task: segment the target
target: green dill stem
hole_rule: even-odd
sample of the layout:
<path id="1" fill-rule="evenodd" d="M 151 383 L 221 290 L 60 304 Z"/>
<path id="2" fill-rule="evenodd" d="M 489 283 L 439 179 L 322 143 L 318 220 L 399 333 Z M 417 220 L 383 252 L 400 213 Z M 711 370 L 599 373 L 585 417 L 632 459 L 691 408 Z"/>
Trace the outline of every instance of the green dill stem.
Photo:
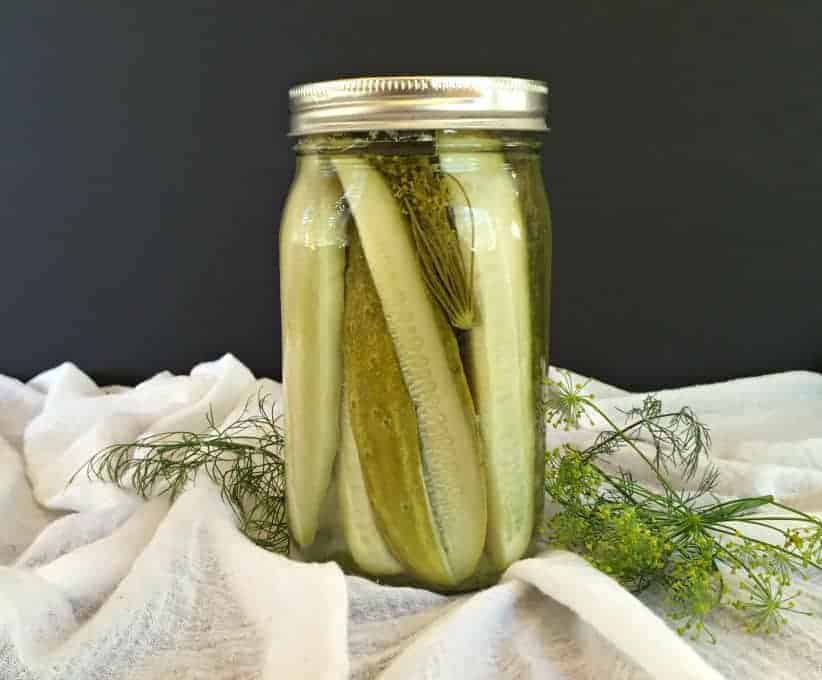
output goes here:
<path id="1" fill-rule="evenodd" d="M 747 516 L 735 517 L 731 515 L 724 518 L 711 518 L 709 528 L 713 531 L 717 531 L 724 534 L 737 536 L 729 530 L 720 529 L 718 525 L 729 523 L 744 523 L 759 526 L 778 533 L 787 538 L 788 533 L 779 527 L 766 522 L 800 521 L 796 515 L 817 526 L 821 525 L 818 520 L 807 514 L 774 501 L 771 495 L 755 498 L 734 500 L 725 502 L 715 506 L 711 506 L 710 510 L 725 507 L 747 501 L 763 501 L 761 505 L 769 504 L 794 514 L 794 517 L 786 516 Z M 775 550 L 776 550 L 790 557 L 795 561 L 810 565 L 816 568 L 822 568 L 822 566 L 811 560 L 796 554 L 780 546 L 759 540 L 745 535 L 744 539 Z"/>
<path id="2" fill-rule="evenodd" d="M 648 506 L 647 502 L 652 502 L 658 506 L 660 505 L 660 500 L 664 500 L 666 497 L 645 488 L 638 484 L 634 483 L 627 484 L 620 478 L 611 476 L 598 466 L 592 463 L 587 463 L 613 488 L 629 503 L 658 518 L 671 518 L 667 505 L 664 510 L 660 509 L 654 509 Z M 655 518 L 656 523 L 661 526 L 667 525 Z M 643 500 L 640 504 L 637 500 L 636 496 L 640 496 Z"/>
<path id="3" fill-rule="evenodd" d="M 619 484 L 618 480 L 607 473 L 601 468 L 595 464 L 590 462 L 586 465 L 589 465 L 608 483 L 616 489 L 628 500 L 632 500 L 632 496 L 628 492 L 623 489 L 621 484 Z"/>
<path id="4" fill-rule="evenodd" d="M 712 523 L 722 524 L 727 523 L 744 523 L 758 525 L 779 533 L 786 537 L 789 537 L 789 532 L 792 528 L 787 531 L 777 526 L 767 523 L 770 522 L 788 522 L 786 521 L 799 522 L 803 520 L 782 516 L 744 516 L 740 518 L 731 517 L 724 519 L 712 520 Z"/>
<path id="5" fill-rule="evenodd" d="M 619 428 L 614 428 L 618 431 L 613 432 L 609 437 L 594 445 L 588 450 L 582 462 L 588 462 L 598 455 L 597 449 L 607 446 L 610 443 L 619 439 L 624 439 L 623 435 L 627 435 L 631 431 L 643 425 L 643 421 L 638 421 L 621 429 Z"/>
<path id="6" fill-rule="evenodd" d="M 774 500 L 771 500 L 770 504 L 778 508 L 782 509 L 795 515 L 797 515 L 805 519 L 818 527 L 822 526 L 822 522 L 817 518 L 802 511 L 782 504 Z M 789 517 L 784 519 L 790 519 Z"/>
<path id="7" fill-rule="evenodd" d="M 719 551 L 726 554 L 728 558 L 744 571 L 749 578 L 760 588 L 763 593 L 768 593 L 767 589 L 765 585 L 752 569 L 749 568 L 746 564 L 719 542 L 715 542 L 718 550 Z"/>
<path id="8" fill-rule="evenodd" d="M 605 417 L 615 430 L 612 435 L 593 446 L 587 456 L 588 458 L 592 458 L 598 455 L 596 449 L 607 445 L 611 442 L 618 439 L 624 439 L 624 435 L 626 435 L 634 429 L 641 428 L 646 425 L 645 419 L 641 419 L 625 427 L 620 428 L 615 425 L 597 407 L 595 410 Z M 680 415 L 677 411 L 655 415 L 647 420 L 651 421 L 658 420 L 663 420 L 667 418 L 674 418 Z M 588 405 L 593 406 L 593 403 L 587 400 L 582 400 Z"/>
<path id="9" fill-rule="evenodd" d="M 812 560 L 804 558 L 788 550 L 781 546 L 757 539 L 747 535 L 743 535 L 744 540 L 757 544 L 771 550 L 777 551 L 789 557 L 797 563 L 806 564 L 817 569 L 822 569 L 821 565 Z M 730 536 L 739 539 L 741 535 L 737 532 L 729 529 L 722 528 L 718 526 L 711 525 L 705 530 Z M 718 540 L 716 545 L 721 546 Z"/>
<path id="10" fill-rule="evenodd" d="M 658 469 L 636 445 L 631 439 L 624 434 L 623 429 L 616 425 L 610 417 L 592 401 L 588 399 L 582 399 L 583 403 L 606 420 L 606 422 L 615 430 L 617 435 L 634 450 L 653 471 L 660 484 L 666 489 L 672 497 L 676 497 L 676 492 L 667 480 Z"/>
<path id="11" fill-rule="evenodd" d="M 760 496 L 738 499 L 734 499 L 711 505 L 709 509 L 714 511 L 717 510 L 724 509 L 730 506 L 744 506 L 744 509 L 753 509 L 764 505 L 773 504 L 773 496 L 769 495 Z"/>
<path id="12" fill-rule="evenodd" d="M 771 632 L 786 622 L 782 612 L 804 613 L 793 608 L 798 593 L 790 594 L 785 590 L 794 576 L 809 568 L 822 569 L 814 559 L 822 542 L 822 522 L 811 515 L 776 502 L 770 494 L 712 503 L 704 503 L 718 473 L 711 466 L 693 493 L 677 493 L 665 475 L 671 465 L 682 465 L 687 480 L 698 472 L 698 454 L 707 451 L 710 441 L 707 429 L 687 407 L 678 412 L 661 414 L 661 402 L 645 400 L 642 407 L 625 413 L 638 419 L 621 428 L 568 377 L 560 384 L 555 416 L 573 427 L 586 408 L 600 416 L 614 431 L 604 433 L 583 452 L 566 445 L 566 452 L 575 456 L 572 465 L 584 465 L 597 476 L 588 485 L 601 482 L 599 491 L 583 485 L 577 498 L 573 484 L 564 497 L 562 488 L 551 482 L 566 501 L 560 515 L 568 513 L 570 523 L 558 524 L 569 547 L 585 554 L 592 552 L 590 546 L 574 546 L 575 523 L 580 522 L 586 542 L 597 543 L 619 526 L 609 514 L 598 515 L 598 508 L 613 506 L 617 514 L 633 510 L 642 526 L 661 543 L 664 551 L 658 567 L 640 575 L 620 569 L 620 564 L 606 554 L 594 564 L 608 573 L 615 570 L 631 583 L 637 578 L 666 584 L 673 596 L 681 599 L 679 613 L 695 622 L 699 631 L 707 611 L 724 603 L 727 586 L 720 565 L 741 573 L 741 589 L 749 594 L 749 602 L 734 597 L 732 605 L 747 613 L 747 629 Z M 652 470 L 662 490 L 636 482 L 619 465 L 613 476 L 591 462 L 612 452 L 619 443 L 627 444 Z M 751 537 L 739 531 L 746 526 L 774 531 L 777 544 Z M 650 442 L 656 447 L 656 458 L 645 454 L 638 444 L 645 439 L 635 433 L 647 426 Z M 716 592 L 689 591 L 705 582 L 711 573 L 720 589 Z M 764 508 L 782 509 L 786 515 L 775 516 Z M 800 530 L 783 522 L 811 525 Z"/>
<path id="13" fill-rule="evenodd" d="M 453 181 L 459 189 L 465 201 L 467 206 L 471 224 L 471 252 L 469 260 L 469 271 L 468 275 L 469 289 L 469 300 L 473 308 L 474 290 L 473 290 L 475 275 L 476 229 L 473 208 L 470 199 L 466 190 L 460 180 L 452 174 L 447 172 L 441 171 L 442 175 Z"/>
<path id="14" fill-rule="evenodd" d="M 748 518 L 735 518 L 731 517 L 726 519 L 719 519 L 711 520 L 710 525 L 720 525 L 730 523 L 744 523 L 763 527 L 787 537 L 788 533 L 784 530 L 780 528 L 766 523 L 769 521 L 773 521 L 779 518 L 768 518 L 764 517 L 760 519 Z"/>

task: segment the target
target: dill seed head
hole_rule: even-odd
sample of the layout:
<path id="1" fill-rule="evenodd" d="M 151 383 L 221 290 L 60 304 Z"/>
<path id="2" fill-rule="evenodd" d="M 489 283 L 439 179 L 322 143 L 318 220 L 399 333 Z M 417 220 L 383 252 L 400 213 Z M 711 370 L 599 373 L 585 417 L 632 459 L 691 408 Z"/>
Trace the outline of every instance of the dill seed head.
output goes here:
<path id="1" fill-rule="evenodd" d="M 640 406 L 625 412 L 628 423 L 621 428 L 584 393 L 585 384 L 574 382 L 571 375 L 564 371 L 559 380 L 549 381 L 545 412 L 550 425 L 566 429 L 578 427 L 584 418 L 593 424 L 589 413 L 595 413 L 613 429 L 602 431 L 588 448 L 582 449 L 567 444 L 546 453 L 545 491 L 561 507 L 541 528 L 547 543 L 576 552 L 635 592 L 653 585 L 664 590 L 667 612 L 681 634 L 716 641 L 707 621 L 717 607 L 727 604 L 742 615 L 745 629 L 753 633 L 773 633 L 787 622 L 787 613 L 809 614 L 796 608 L 797 591 L 787 591 L 793 580 L 811 568 L 822 569 L 822 523 L 815 517 L 783 505 L 768 496 L 719 501 L 710 493 L 719 478 L 716 469 L 704 463 L 710 443 L 709 431 L 688 408 L 666 413 L 660 400 L 649 395 Z M 637 482 L 626 472 L 603 464 L 619 448 L 631 449 L 652 469 L 658 486 L 647 486 Z M 665 474 L 671 468 L 693 478 L 698 468 L 705 468 L 693 491 L 675 490 Z M 773 540 L 766 541 L 746 535 L 742 529 L 748 526 L 770 530 Z M 656 455 L 648 456 L 636 445 L 640 441 L 654 449 Z"/>

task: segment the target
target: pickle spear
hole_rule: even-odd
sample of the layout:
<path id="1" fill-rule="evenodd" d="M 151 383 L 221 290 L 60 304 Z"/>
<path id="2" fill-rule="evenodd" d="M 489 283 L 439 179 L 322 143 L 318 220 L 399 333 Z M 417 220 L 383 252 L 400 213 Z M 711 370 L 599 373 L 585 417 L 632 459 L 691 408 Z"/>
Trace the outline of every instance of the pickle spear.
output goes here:
<path id="1" fill-rule="evenodd" d="M 488 525 L 487 550 L 495 566 L 501 570 L 523 555 L 529 545 L 534 528 L 535 438 L 536 419 L 532 365 L 532 331 L 527 230 L 514 182 L 498 141 L 478 136 L 441 134 L 438 138 L 439 163 L 447 177 L 452 211 L 466 260 L 474 254 L 474 290 L 480 323 L 468 332 L 469 363 L 485 453 L 488 490 Z"/>
<path id="2" fill-rule="evenodd" d="M 342 189 L 328 162 L 314 154 L 300 157 L 297 173 L 285 206 L 280 231 L 280 260 L 283 342 L 283 374 L 287 441 L 285 452 L 287 509 L 291 533 L 300 546 L 307 547 L 314 541 L 323 500 L 329 485 L 339 441 L 339 421 L 342 373 L 342 330 L 347 213 L 342 208 Z"/>
<path id="3" fill-rule="evenodd" d="M 337 480 L 339 504 L 346 544 L 357 566 L 365 572 L 373 576 L 397 575 L 403 571 L 403 567 L 391 553 L 382 536 L 376 523 L 363 476 L 359 454 L 351 427 L 347 401 L 344 395 L 341 417 L 341 442 L 337 462 Z"/>
<path id="4" fill-rule="evenodd" d="M 349 259 L 346 280 L 346 298 L 344 340 L 346 404 L 366 486 L 377 524 L 394 554 L 418 577 L 435 584 L 450 585 L 454 580 L 437 528 L 425 486 L 416 415 L 383 314 L 380 302 L 359 241 L 354 237 L 349 247 Z"/>
<path id="5" fill-rule="evenodd" d="M 357 226 L 362 256 L 352 239 L 346 286 L 345 365 L 351 423 L 367 487 L 378 525 L 393 554 L 416 576 L 435 585 L 454 586 L 471 575 L 479 562 L 485 541 L 486 517 L 485 485 L 476 419 L 454 336 L 443 313 L 428 293 L 408 223 L 381 173 L 361 158 L 340 158 L 333 161 Z"/>

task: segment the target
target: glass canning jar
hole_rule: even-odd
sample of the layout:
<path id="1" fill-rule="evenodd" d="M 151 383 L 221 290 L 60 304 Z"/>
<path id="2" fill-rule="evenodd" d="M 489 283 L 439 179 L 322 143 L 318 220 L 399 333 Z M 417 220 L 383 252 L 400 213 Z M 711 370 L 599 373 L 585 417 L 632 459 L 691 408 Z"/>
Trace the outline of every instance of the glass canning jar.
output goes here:
<path id="1" fill-rule="evenodd" d="M 495 78 L 365 78 L 299 86 L 291 91 L 292 132 L 296 137 L 297 168 L 283 214 L 279 237 L 286 437 L 286 477 L 288 520 L 295 556 L 311 561 L 334 559 L 348 571 L 389 583 L 417 585 L 443 591 L 467 590 L 493 582 L 507 566 L 529 552 L 543 507 L 544 427 L 541 412 L 543 382 L 547 369 L 551 243 L 549 208 L 541 174 L 539 132 L 545 129 L 547 86 L 533 81 Z"/>

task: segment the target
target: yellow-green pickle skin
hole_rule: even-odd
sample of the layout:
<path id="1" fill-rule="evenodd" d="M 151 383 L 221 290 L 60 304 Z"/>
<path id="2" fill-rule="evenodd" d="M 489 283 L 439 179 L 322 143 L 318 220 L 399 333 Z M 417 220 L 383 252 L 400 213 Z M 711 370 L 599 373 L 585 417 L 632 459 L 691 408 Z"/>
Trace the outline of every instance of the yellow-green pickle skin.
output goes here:
<path id="1" fill-rule="evenodd" d="M 351 423 L 368 492 L 378 525 L 393 554 L 417 577 L 437 585 L 453 585 L 453 580 L 433 520 L 424 482 L 416 415 L 382 311 L 381 305 L 359 241 L 354 237 L 349 246 L 344 323 L 344 376 Z"/>

